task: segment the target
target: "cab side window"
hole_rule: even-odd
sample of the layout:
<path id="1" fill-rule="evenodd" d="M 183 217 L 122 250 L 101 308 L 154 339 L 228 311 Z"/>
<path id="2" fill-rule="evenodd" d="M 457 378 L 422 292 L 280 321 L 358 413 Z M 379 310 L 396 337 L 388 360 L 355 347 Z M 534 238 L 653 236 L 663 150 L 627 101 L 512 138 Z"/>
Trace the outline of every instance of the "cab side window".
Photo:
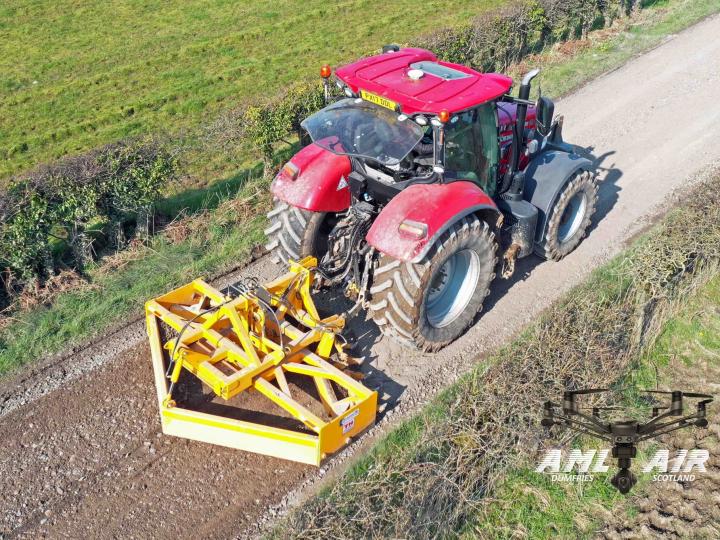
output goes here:
<path id="1" fill-rule="evenodd" d="M 445 162 L 446 175 L 450 178 L 468 180 L 478 184 L 490 197 L 495 194 L 496 184 L 498 144 L 495 117 L 494 104 L 488 103 L 478 107 L 458 114 L 453 117 L 446 129 Z"/>

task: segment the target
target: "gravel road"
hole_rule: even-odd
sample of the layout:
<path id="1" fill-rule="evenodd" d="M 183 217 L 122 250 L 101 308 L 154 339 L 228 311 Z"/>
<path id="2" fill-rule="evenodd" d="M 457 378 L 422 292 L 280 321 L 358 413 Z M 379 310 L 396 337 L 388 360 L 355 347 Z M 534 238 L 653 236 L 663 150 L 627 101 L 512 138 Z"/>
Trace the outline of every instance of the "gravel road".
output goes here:
<path id="1" fill-rule="evenodd" d="M 160 434 L 149 356 L 141 323 L 135 323 L 96 345 L 73 352 L 63 358 L 44 361 L 0 385 L 0 537 L 66 537 L 141 538 L 232 537 L 252 534 L 257 520 L 267 520 L 325 474 L 340 471 L 344 458 L 366 445 L 373 433 L 319 470 L 283 461 L 169 437 Z M 575 252 L 561 262 L 544 262 L 534 256 L 520 262 L 513 281 L 496 281 L 484 315 L 464 337 L 437 354 L 423 356 L 381 338 L 373 324 L 358 316 L 350 322 L 360 353 L 366 356 L 367 385 L 378 389 L 386 406 L 375 434 L 388 426 L 401 414 L 409 412 L 491 350 L 508 340 L 558 297 L 585 278 L 589 272 L 617 252 L 633 236 L 667 208 L 673 194 L 720 157 L 716 126 L 720 119 L 720 39 L 720 17 L 713 17 L 668 40 L 661 46 L 588 85 L 556 104 L 558 112 L 565 115 L 565 139 L 588 149 L 601 172 L 600 204 L 590 235 Z M 276 275 L 276 269 L 263 257 L 241 272 L 266 280 Z"/>

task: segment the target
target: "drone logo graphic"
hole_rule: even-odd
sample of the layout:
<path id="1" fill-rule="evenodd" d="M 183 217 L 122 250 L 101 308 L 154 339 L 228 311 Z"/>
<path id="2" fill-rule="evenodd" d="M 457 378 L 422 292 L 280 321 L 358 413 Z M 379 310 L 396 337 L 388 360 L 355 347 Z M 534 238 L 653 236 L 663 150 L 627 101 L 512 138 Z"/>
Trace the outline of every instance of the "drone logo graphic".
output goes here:
<path id="1" fill-rule="evenodd" d="M 611 480 L 612 485 L 622 493 L 627 494 L 635 484 L 637 480 L 630 470 L 632 458 L 636 457 L 637 452 L 636 443 L 684 428 L 693 426 L 706 427 L 708 423 L 706 416 L 706 406 L 714 400 L 712 395 L 678 391 L 643 390 L 648 393 L 671 395 L 671 400 L 669 404 L 653 407 L 651 419 L 644 423 L 630 418 L 612 422 L 602 418 L 601 411 L 622 410 L 618 407 L 579 407 L 575 396 L 608 392 L 610 389 L 583 389 L 564 392 L 561 413 L 560 406 L 550 401 L 544 403 L 541 425 L 547 428 L 557 425 L 567 426 L 574 430 L 612 443 L 612 457 L 618 459 L 619 470 Z M 700 399 L 695 413 L 684 415 L 683 398 Z M 592 409 L 592 414 L 583 413 L 582 409 Z"/>

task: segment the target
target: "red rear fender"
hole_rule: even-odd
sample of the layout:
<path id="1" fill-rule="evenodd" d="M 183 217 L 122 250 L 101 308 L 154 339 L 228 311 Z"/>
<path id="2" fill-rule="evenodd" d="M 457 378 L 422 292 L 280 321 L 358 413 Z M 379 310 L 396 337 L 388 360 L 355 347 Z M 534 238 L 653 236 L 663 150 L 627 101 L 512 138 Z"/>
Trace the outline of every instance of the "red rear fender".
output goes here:
<path id="1" fill-rule="evenodd" d="M 405 189 L 392 199 L 375 220 L 366 237 L 369 244 L 381 252 L 403 261 L 420 261 L 438 237 L 449 227 L 458 220 L 467 215 L 484 210 L 490 210 L 499 215 L 497 208 L 493 200 L 476 185 L 465 180 L 446 184 L 415 184 Z M 421 239 L 399 228 L 405 220 L 419 224 L 421 228 L 427 228 L 427 233 Z"/>
<path id="2" fill-rule="evenodd" d="M 293 206 L 306 210 L 321 212 L 339 212 L 347 209 L 350 204 L 350 193 L 347 178 L 351 170 L 351 163 L 347 156 L 337 155 L 314 144 L 310 144 L 298 152 L 290 161 L 291 167 L 297 170 L 296 178 L 292 179 L 292 173 L 285 167 L 280 171 L 271 184 L 271 193 L 279 199 Z"/>

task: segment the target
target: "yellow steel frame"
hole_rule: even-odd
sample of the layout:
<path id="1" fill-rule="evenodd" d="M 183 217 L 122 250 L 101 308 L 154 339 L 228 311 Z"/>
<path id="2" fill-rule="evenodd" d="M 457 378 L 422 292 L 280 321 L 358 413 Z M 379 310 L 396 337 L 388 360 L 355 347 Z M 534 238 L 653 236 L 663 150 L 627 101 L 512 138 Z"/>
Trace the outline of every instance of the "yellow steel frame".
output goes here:
<path id="1" fill-rule="evenodd" d="M 345 323 L 343 316 L 334 315 L 321 320 L 310 294 L 316 260 L 310 256 L 298 262 L 290 262 L 290 272 L 263 287 L 269 294 L 266 299 L 247 292 L 234 298 L 225 295 L 200 279 L 146 303 L 146 318 L 163 433 L 316 465 L 375 422 L 378 395 L 327 361 L 333 352 L 344 358 L 343 344 L 337 338 Z M 304 424 L 311 433 L 296 431 L 194 411 L 180 406 L 172 399 L 172 385 L 177 382 L 183 368 L 193 374 L 222 398 L 229 399 L 245 390 L 254 389 Z M 311 377 L 329 420 L 321 418 L 294 399 L 286 377 L 288 373 Z M 179 335 L 164 343 L 160 333 L 160 320 Z M 338 398 L 336 389 L 340 389 L 346 397 Z M 166 373 L 171 362 L 173 366 L 169 379 Z"/>

